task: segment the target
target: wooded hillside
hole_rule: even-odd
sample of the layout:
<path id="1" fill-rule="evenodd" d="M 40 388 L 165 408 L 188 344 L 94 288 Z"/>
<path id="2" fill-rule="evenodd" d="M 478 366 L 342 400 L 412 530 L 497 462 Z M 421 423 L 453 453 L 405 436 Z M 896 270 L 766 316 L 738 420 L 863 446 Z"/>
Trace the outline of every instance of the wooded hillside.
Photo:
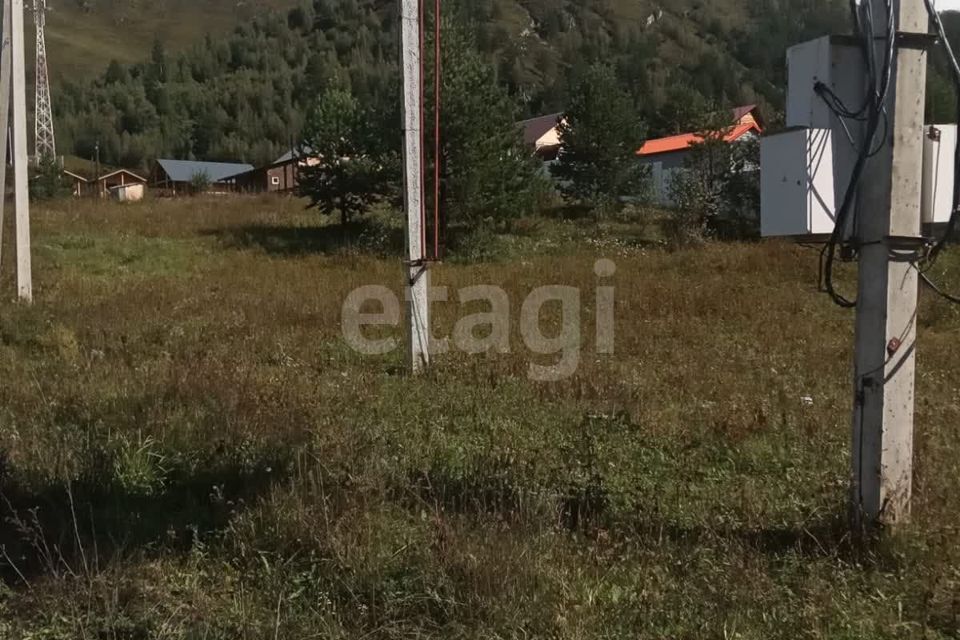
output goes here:
<path id="1" fill-rule="evenodd" d="M 302 0 L 287 11 L 262 11 L 223 37 L 207 35 L 185 49 L 157 38 L 140 64 L 113 62 L 92 80 L 64 81 L 57 92 L 56 103 L 61 151 L 88 158 L 99 141 L 104 162 L 136 168 L 162 155 L 264 163 L 282 154 L 298 137 L 306 115 L 319 92 L 333 85 L 350 90 L 362 100 L 391 100 L 397 94 L 395 0 Z M 631 93 L 651 135 L 669 134 L 694 126 L 709 110 L 757 102 L 774 122 L 783 105 L 784 51 L 788 45 L 820 34 L 849 31 L 846 0 L 677 0 L 665 7 L 652 0 L 444 0 L 448 19 L 468 24 L 478 46 L 516 100 L 518 117 L 562 110 L 579 74 L 595 61 L 609 63 Z M 938 77 L 932 99 L 944 116 L 953 111 L 949 88 Z M 91 16 L 129 3 L 89 0 Z M 219 2 L 208 2 L 212 25 L 223 8 Z M 183 29 L 198 30 L 197 7 L 191 9 L 192 22 Z M 171 0 L 171 13 L 181 5 Z"/>

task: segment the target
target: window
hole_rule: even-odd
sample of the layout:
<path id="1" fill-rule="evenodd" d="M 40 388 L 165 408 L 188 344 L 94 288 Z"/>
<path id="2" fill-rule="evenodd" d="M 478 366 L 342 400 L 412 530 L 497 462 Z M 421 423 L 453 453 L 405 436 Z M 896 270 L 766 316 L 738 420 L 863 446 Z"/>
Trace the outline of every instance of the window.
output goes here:
<path id="1" fill-rule="evenodd" d="M 279 186 L 280 184 L 280 178 L 277 176 L 272 176 L 271 178 L 271 182 L 273 186 Z"/>

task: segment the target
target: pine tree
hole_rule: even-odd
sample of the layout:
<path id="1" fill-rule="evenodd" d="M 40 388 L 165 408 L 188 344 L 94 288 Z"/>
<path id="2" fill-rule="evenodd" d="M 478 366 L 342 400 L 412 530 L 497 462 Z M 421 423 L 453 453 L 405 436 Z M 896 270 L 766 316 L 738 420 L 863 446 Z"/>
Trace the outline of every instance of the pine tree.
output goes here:
<path id="1" fill-rule="evenodd" d="M 49 200 L 68 196 L 71 188 L 65 182 L 62 171 L 57 160 L 49 157 L 44 157 L 32 175 L 29 184 L 29 191 L 31 199 L 40 200 Z"/>
<path id="2" fill-rule="evenodd" d="M 612 69 L 606 66 L 596 65 L 587 70 L 575 89 L 569 107 L 560 124 L 561 149 L 558 163 L 551 168 L 561 187 L 561 192 L 568 201 L 587 205 L 599 211 L 615 208 L 626 198 L 644 195 L 646 174 L 636 157 L 636 153 L 643 144 L 644 128 L 631 98 L 620 86 Z"/>
<path id="3" fill-rule="evenodd" d="M 471 36 L 458 23 L 448 22 L 444 24 L 443 67 L 443 108 L 441 120 L 441 165 L 443 209 L 448 211 L 452 223 L 473 226 L 484 220 L 503 221 L 528 213 L 533 208 L 536 192 L 536 161 L 523 145 L 517 122 L 516 105 L 504 87 L 499 83 L 493 66 L 479 53 Z M 428 121 L 432 121 L 432 103 L 428 108 Z M 432 134 L 428 139 L 428 145 L 433 145 Z"/>
<path id="4" fill-rule="evenodd" d="M 305 167 L 301 173 L 299 190 L 302 195 L 310 199 L 310 206 L 327 216 L 339 213 L 342 226 L 346 226 L 356 216 L 367 212 L 375 203 L 389 197 L 399 182 L 397 154 L 381 149 L 369 124 L 378 120 L 375 114 L 362 108 L 357 100 L 347 91 L 331 89 L 322 94 L 308 119 L 303 138 L 303 154 L 319 160 L 317 164 Z"/>

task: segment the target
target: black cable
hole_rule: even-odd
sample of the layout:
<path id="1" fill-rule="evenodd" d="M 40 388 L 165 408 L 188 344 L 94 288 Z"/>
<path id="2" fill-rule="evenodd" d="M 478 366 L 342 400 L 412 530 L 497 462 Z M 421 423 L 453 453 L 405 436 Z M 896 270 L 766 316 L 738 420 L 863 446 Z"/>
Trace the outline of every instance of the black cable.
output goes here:
<path id="1" fill-rule="evenodd" d="M 836 94 L 831 88 L 822 82 L 817 82 L 814 87 L 814 91 L 826 102 L 828 107 L 839 117 L 860 121 L 866 121 L 864 114 L 871 105 L 871 97 L 867 96 L 864 101 L 863 105 L 855 112 L 850 110 Z"/>
<path id="2" fill-rule="evenodd" d="M 883 66 L 878 75 L 876 63 L 876 52 L 874 48 L 874 24 L 871 3 L 866 2 L 861 5 L 862 17 L 854 10 L 863 43 L 863 48 L 868 74 L 866 129 L 865 143 L 861 148 L 841 205 L 837 213 L 833 232 L 821 255 L 821 285 L 835 303 L 844 308 L 854 308 L 857 302 L 841 295 L 835 288 L 833 274 L 838 249 L 843 243 L 843 236 L 846 230 L 866 164 L 887 143 L 886 138 L 889 134 L 889 121 L 885 127 L 885 134 L 878 147 L 872 151 L 882 116 L 886 118 L 885 104 L 892 78 L 892 71 L 896 50 L 896 16 L 892 0 L 887 0 L 887 47 L 884 55 Z"/>
<path id="3" fill-rule="evenodd" d="M 925 272 L 918 269 L 918 272 L 922 283 L 939 296 L 952 303 L 960 305 L 960 296 L 953 295 L 946 292 L 939 288 Z"/>
<path id="4" fill-rule="evenodd" d="M 881 98 L 885 99 L 886 90 L 889 85 L 889 69 L 884 69 L 884 82 L 878 88 L 873 37 L 874 30 L 872 9 L 869 2 L 861 6 L 863 13 L 863 25 L 861 31 L 863 39 L 863 49 L 868 73 L 867 112 L 867 127 L 865 144 L 858 155 L 841 205 L 836 215 L 835 226 L 829 241 L 821 254 L 820 278 L 822 287 L 837 305 L 846 308 L 856 307 L 856 301 L 846 298 L 837 291 L 834 285 L 833 273 L 838 248 L 842 243 L 865 166 L 870 157 L 869 150 L 873 145 L 879 123 L 879 114 L 882 107 Z M 889 47 L 885 59 L 885 66 L 892 66 L 892 51 Z M 889 14 L 888 18 L 893 19 L 892 3 L 888 2 Z M 892 29 L 888 33 L 888 39 L 892 40 Z M 888 30 L 891 25 L 888 19 Z"/>
<path id="5" fill-rule="evenodd" d="M 856 303 L 837 293 L 833 285 L 833 269 L 837 252 L 847 225 L 851 205 L 868 159 L 879 152 L 888 141 L 890 123 L 886 108 L 886 99 L 891 85 L 893 64 L 896 54 L 895 32 L 896 22 L 893 3 L 887 0 L 888 17 L 887 34 L 888 45 L 878 79 L 875 51 L 872 44 L 874 29 L 872 6 L 868 1 L 861 4 L 862 16 L 853 8 L 855 26 L 864 40 L 864 51 L 869 80 L 868 97 L 863 107 L 855 112 L 849 109 L 830 88 L 821 84 L 814 88 L 839 120 L 848 119 L 867 122 L 866 142 L 858 157 L 843 202 L 837 215 L 836 226 L 828 244 L 821 253 L 821 280 L 825 288 L 837 304 L 844 307 L 855 307 Z M 954 304 L 960 305 L 960 296 L 946 292 L 931 279 L 927 272 L 950 241 L 960 224 L 960 136 L 953 155 L 955 164 L 953 198 L 951 215 L 944 234 L 930 249 L 923 261 L 923 268 L 919 267 L 916 253 L 904 256 L 918 272 L 922 284 L 940 297 Z M 960 116 L 960 65 L 947 36 L 944 25 L 931 0 L 925 0 L 925 5 L 936 28 L 950 65 L 957 95 L 958 118 Z M 882 118 L 884 125 L 884 134 L 876 150 L 870 151 Z M 844 123 L 849 138 L 849 131 Z"/>
<path id="6" fill-rule="evenodd" d="M 843 102 L 831 89 L 821 82 L 815 85 L 814 90 L 837 119 L 852 147 L 857 150 L 858 146 L 846 122 L 847 119 L 862 122 L 868 119 L 861 114 L 869 108 L 869 98 L 859 112 L 853 112 L 848 109 Z M 889 118 L 885 108 L 882 113 L 884 132 L 877 147 L 868 153 L 868 157 L 873 157 L 881 151 L 885 145 L 889 132 Z"/>
<path id="7" fill-rule="evenodd" d="M 878 97 L 878 104 L 880 109 L 884 109 L 887 95 L 892 82 L 893 68 L 893 62 L 896 52 L 896 15 L 893 0 L 887 0 L 888 12 L 887 37 L 888 48 L 886 52 L 885 69 L 883 82 L 881 91 Z"/>

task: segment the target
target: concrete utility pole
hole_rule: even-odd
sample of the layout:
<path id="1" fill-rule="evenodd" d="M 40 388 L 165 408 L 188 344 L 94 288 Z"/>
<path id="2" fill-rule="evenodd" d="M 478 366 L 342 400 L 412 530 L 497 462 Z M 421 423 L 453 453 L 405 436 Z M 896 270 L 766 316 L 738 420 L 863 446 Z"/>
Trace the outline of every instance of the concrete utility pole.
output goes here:
<path id="1" fill-rule="evenodd" d="M 892 0 L 896 14 L 898 38 L 886 108 L 890 124 L 883 150 L 868 163 L 861 189 L 861 212 L 856 233 L 860 250 L 859 289 L 856 322 L 855 390 L 852 503 L 854 520 L 860 528 L 880 524 L 894 525 L 909 519 L 912 484 L 916 325 L 918 297 L 918 273 L 909 259 L 896 257 L 914 253 L 921 243 L 921 194 L 925 92 L 929 17 L 923 0 Z M 874 40 L 881 61 L 887 41 L 887 0 L 865 0 L 871 3 L 874 19 Z"/>
<path id="2" fill-rule="evenodd" d="M 13 159 L 16 218 L 17 272 L 18 295 L 21 301 L 32 302 L 32 286 L 28 181 L 27 128 L 27 111 L 25 74 L 24 0 L 12 0 L 11 13 L 12 73 Z M 11 0 L 4 0 L 5 4 L 9 4 Z"/>
<path id="3" fill-rule="evenodd" d="M 407 220 L 407 293 L 408 355 L 411 372 L 415 374 L 422 373 L 429 364 L 430 329 L 429 298 L 429 274 L 428 265 L 424 257 L 425 245 L 423 209 L 422 115 L 421 38 L 422 26 L 418 0 L 400 0 L 401 22 L 401 54 L 403 78 L 403 105 L 405 209 Z"/>

